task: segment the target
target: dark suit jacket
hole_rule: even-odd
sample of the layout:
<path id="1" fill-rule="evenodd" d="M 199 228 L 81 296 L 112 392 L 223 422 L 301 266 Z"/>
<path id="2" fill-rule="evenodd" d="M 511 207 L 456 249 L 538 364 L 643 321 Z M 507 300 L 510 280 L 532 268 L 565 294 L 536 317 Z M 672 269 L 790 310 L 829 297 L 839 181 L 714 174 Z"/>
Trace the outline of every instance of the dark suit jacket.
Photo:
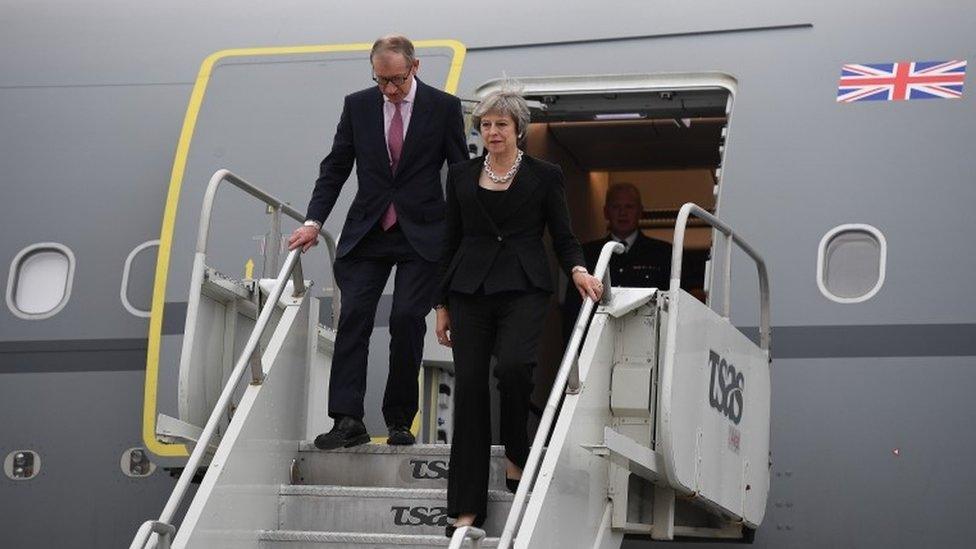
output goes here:
<path id="1" fill-rule="evenodd" d="M 670 283 L 670 270 L 672 247 L 670 243 L 645 236 L 642 232 L 638 231 L 635 241 L 628 251 L 623 254 L 614 254 L 611 258 L 608 267 L 610 272 L 612 285 L 622 287 L 654 287 L 667 290 Z M 588 269 L 593 270 L 603 246 L 612 239 L 608 236 L 602 239 L 586 243 L 583 247 Z"/>
<path id="2" fill-rule="evenodd" d="M 482 157 L 450 165 L 447 180 L 447 224 L 444 250 L 441 256 L 441 281 L 440 302 L 445 304 L 448 291 L 470 294 L 476 293 L 483 285 L 486 294 L 516 288 L 527 279 L 535 289 L 551 292 L 554 286 L 543 241 L 544 230 L 548 227 L 556 255 L 562 269 L 568 274 L 575 265 L 583 265 L 582 249 L 571 229 L 561 168 L 557 165 L 525 155 L 521 166 L 503 200 L 502 215 L 493 223 L 478 197 L 478 183 L 484 161 Z M 510 279 L 512 273 L 518 274 L 519 280 Z"/>
<path id="3" fill-rule="evenodd" d="M 322 223 L 328 217 L 355 162 L 357 170 L 358 190 L 346 217 L 337 251 L 338 258 L 346 255 L 378 221 L 392 200 L 395 206 L 398 221 L 407 239 L 421 256 L 428 261 L 437 261 L 441 252 L 445 206 L 439 173 L 445 161 L 458 162 L 467 158 L 460 101 L 456 97 L 431 87 L 416 79 L 417 89 L 401 157 L 396 175 L 391 173 L 384 129 L 383 96 L 376 86 L 346 96 L 331 151 L 320 164 L 320 172 L 305 217 Z"/>

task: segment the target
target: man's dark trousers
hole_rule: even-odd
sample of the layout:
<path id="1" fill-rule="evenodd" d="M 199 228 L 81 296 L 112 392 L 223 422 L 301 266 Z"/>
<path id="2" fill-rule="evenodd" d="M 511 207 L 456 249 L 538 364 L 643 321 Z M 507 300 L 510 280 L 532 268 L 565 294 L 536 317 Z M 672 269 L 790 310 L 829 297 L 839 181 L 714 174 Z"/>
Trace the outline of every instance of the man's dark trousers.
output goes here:
<path id="1" fill-rule="evenodd" d="M 360 418 L 364 415 L 363 402 L 366 389 L 369 342 L 378 303 L 392 268 L 396 266 L 393 302 L 389 320 L 390 337 L 390 363 L 382 410 L 388 426 L 409 426 L 417 412 L 419 366 L 422 360 L 424 335 L 426 331 L 425 317 L 430 310 L 432 294 L 436 285 L 437 263 L 425 260 L 411 246 L 398 225 L 385 232 L 377 223 L 351 252 L 335 261 L 335 278 L 341 294 L 341 308 L 329 390 L 329 412 L 332 417 L 344 415 Z"/>

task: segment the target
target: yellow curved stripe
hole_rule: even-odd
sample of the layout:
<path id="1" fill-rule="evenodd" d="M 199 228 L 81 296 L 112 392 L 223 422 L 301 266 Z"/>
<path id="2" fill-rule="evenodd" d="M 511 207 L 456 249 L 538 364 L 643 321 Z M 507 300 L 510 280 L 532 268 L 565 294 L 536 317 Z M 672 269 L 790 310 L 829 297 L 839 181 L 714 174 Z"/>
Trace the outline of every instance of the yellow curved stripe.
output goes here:
<path id="1" fill-rule="evenodd" d="M 155 275 L 150 321 L 146 365 L 142 436 L 145 447 L 159 456 L 179 457 L 189 455 L 186 446 L 182 444 L 167 444 L 157 440 L 155 434 L 160 350 L 167 279 L 174 228 L 182 184 L 191 142 L 208 83 L 214 67 L 218 61 L 234 57 L 370 51 L 372 43 L 357 43 L 311 46 L 263 47 L 220 50 L 208 56 L 202 64 L 195 81 L 181 131 L 173 165 L 162 222 Z M 452 50 L 453 54 L 444 89 L 449 93 L 456 93 L 467 49 L 461 42 L 454 40 L 422 40 L 413 42 L 416 48 L 447 48 Z"/>

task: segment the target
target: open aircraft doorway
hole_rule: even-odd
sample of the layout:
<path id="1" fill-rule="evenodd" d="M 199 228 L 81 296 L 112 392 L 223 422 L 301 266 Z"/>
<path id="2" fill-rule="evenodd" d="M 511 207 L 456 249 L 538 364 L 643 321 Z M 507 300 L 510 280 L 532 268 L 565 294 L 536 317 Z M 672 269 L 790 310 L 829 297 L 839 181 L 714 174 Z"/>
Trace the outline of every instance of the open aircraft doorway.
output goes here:
<path id="1" fill-rule="evenodd" d="M 639 75 L 517 79 L 532 110 L 532 121 L 527 134 L 526 153 L 562 166 L 573 228 L 581 243 L 602 239 L 609 233 L 603 210 L 607 188 L 618 183 L 630 183 L 640 190 L 643 210 L 639 228 L 645 236 L 671 243 L 677 212 L 683 203 L 694 202 L 713 214 L 717 211 L 723 157 L 735 86 L 734 78 L 719 74 L 705 75 Z M 539 367 L 536 373 L 535 403 L 544 402 L 565 346 L 563 301 L 568 280 L 560 275 L 560 287 L 553 299 L 540 346 Z M 703 223 L 692 218 L 686 235 L 683 287 L 704 302 L 708 300 L 708 260 L 712 243 L 712 229 Z M 506 80 L 492 80 L 476 90 L 479 98 L 504 85 Z"/>

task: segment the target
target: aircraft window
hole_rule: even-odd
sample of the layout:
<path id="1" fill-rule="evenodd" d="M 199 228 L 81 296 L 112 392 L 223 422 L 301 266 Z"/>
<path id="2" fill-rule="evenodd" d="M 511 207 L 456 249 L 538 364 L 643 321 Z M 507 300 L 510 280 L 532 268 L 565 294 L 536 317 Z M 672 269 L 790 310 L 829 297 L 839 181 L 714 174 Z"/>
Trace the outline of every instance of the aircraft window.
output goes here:
<path id="1" fill-rule="evenodd" d="M 66 304 L 70 296 L 75 264 L 74 254 L 66 246 L 55 243 L 38 243 L 23 249 L 15 257 L 11 265 L 8 280 L 6 296 L 8 306 L 15 316 L 25 319 L 44 319 L 57 314 Z"/>
<path id="2" fill-rule="evenodd" d="M 873 226 L 861 224 L 849 224 L 836 227 L 828 232 L 821 241 L 818 256 L 818 272 L 817 279 L 820 290 L 827 298 L 839 303 L 854 303 L 866 301 L 876 294 L 882 286 L 885 274 L 886 242 L 882 233 Z"/>

